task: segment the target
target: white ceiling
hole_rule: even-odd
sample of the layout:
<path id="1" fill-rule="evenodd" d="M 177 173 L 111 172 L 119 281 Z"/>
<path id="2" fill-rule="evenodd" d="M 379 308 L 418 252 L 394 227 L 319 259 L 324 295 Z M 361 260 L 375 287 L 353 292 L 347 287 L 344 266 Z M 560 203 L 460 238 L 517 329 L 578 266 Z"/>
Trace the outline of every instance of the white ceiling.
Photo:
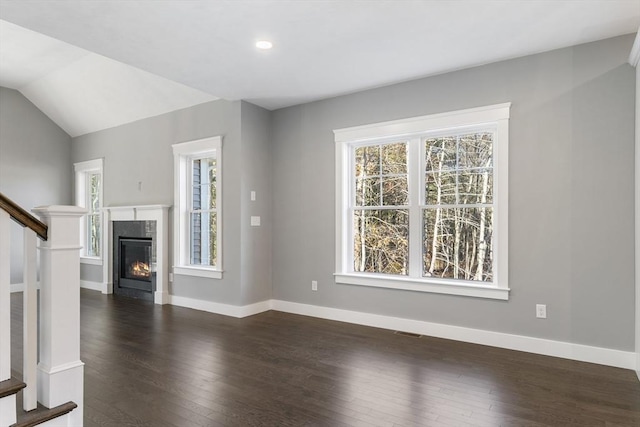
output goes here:
<path id="1" fill-rule="evenodd" d="M 0 19 L 0 86 L 17 89 L 50 118 L 69 134 L 74 137 L 217 99 L 211 95 L 57 40 L 4 21 Z"/>
<path id="2" fill-rule="evenodd" d="M 269 109 L 273 109 L 370 88 L 634 32 L 640 27 L 640 0 L 438 0 L 424 1 L 384 0 L 373 1 L 323 0 L 150 1 L 0 0 L 0 18 L 201 91 L 214 96 L 231 100 L 244 99 Z M 56 65 L 60 58 L 74 62 L 77 73 L 84 73 L 88 67 L 81 64 L 85 59 L 61 47 L 43 47 L 53 58 L 33 62 L 28 74 L 38 81 L 51 80 L 50 85 L 32 85 L 31 97 L 58 87 L 58 92 L 71 91 L 86 93 L 90 88 L 74 88 L 76 79 L 63 73 Z M 264 38 L 271 40 L 275 47 L 269 51 L 258 51 L 254 46 L 255 40 Z M 12 41 L 0 38 L 0 52 Z M 0 65 L 0 82 L 4 81 L 4 67 Z M 52 80 L 50 68 L 61 75 Z M 103 64 L 95 64 L 94 70 L 103 70 Z M 100 85 L 105 73 L 94 84 Z M 57 100 L 50 99 L 53 108 Z"/>

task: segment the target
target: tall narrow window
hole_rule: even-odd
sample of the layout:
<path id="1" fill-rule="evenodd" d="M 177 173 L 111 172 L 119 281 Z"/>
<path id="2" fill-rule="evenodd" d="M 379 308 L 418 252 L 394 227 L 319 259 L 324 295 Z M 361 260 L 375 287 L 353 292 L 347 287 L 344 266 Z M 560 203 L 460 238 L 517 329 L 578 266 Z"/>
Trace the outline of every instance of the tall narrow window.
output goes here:
<path id="1" fill-rule="evenodd" d="M 337 192 L 336 281 L 342 283 L 502 299 L 507 299 L 508 232 L 508 128 L 509 104 L 498 105 L 345 129 L 336 131 Z"/>
<path id="2" fill-rule="evenodd" d="M 218 278 L 222 278 L 221 255 L 221 137 L 215 137 L 173 145 L 174 159 L 175 190 L 174 233 L 174 274 Z"/>
<path id="3" fill-rule="evenodd" d="M 81 221 L 81 245 L 83 246 L 82 253 L 81 262 L 92 264 L 101 264 L 102 260 L 102 247 L 103 243 L 102 226 L 103 188 L 103 159 L 97 159 L 74 164 L 76 191 L 76 204 L 86 209 L 87 213 Z"/>
<path id="4" fill-rule="evenodd" d="M 190 217 L 191 221 L 190 238 L 190 256 L 192 265 L 216 266 L 217 243 L 216 183 L 217 160 L 213 157 L 191 159 L 191 169 L 192 185 Z"/>

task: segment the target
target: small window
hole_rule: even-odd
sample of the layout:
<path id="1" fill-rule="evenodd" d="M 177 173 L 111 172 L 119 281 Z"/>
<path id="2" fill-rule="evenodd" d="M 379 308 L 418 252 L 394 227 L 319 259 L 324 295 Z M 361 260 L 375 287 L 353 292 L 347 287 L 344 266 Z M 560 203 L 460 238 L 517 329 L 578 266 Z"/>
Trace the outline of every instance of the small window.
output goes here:
<path id="1" fill-rule="evenodd" d="M 175 274 L 221 278 L 221 198 L 220 172 L 221 160 L 221 137 L 216 137 L 173 145 L 175 183 L 174 244 Z"/>
<path id="2" fill-rule="evenodd" d="M 502 299 L 508 299 L 508 238 L 508 128 L 509 104 L 492 106 L 340 130 L 336 131 L 336 166 L 338 173 L 336 208 L 337 225 L 336 248 L 336 282 L 342 283 Z"/>
<path id="3" fill-rule="evenodd" d="M 75 173 L 76 195 L 76 204 L 86 209 L 87 213 L 83 218 L 81 222 L 81 244 L 83 247 L 81 261 L 85 263 L 101 264 L 102 256 L 102 246 L 103 242 L 102 227 L 103 187 L 103 163 L 102 159 L 98 159 L 74 164 Z"/>

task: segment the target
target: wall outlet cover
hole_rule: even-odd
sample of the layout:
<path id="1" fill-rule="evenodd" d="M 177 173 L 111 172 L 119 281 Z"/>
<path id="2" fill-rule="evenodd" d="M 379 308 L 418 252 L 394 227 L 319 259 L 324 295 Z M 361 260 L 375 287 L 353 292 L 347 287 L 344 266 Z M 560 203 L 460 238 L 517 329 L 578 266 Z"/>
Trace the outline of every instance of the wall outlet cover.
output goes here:
<path id="1" fill-rule="evenodd" d="M 537 304 L 536 307 L 536 317 L 539 318 L 545 318 L 547 317 L 546 306 L 545 304 Z"/>

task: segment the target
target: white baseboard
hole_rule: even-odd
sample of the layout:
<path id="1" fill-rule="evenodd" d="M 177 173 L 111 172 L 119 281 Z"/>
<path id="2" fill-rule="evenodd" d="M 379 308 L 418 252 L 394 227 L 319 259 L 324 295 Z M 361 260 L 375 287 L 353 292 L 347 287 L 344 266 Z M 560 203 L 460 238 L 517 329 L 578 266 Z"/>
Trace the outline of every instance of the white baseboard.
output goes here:
<path id="1" fill-rule="evenodd" d="M 84 280 L 80 280 L 80 287 L 83 288 L 103 292 L 101 293 L 106 293 L 105 290 L 105 286 L 106 285 L 101 282 L 88 281 Z"/>
<path id="2" fill-rule="evenodd" d="M 386 329 L 415 333 L 423 335 L 538 354 L 634 370 L 639 369 L 636 365 L 636 354 L 632 352 L 538 338 L 442 324 L 375 314 L 298 303 L 279 300 L 269 300 L 245 306 L 236 306 L 178 296 L 169 295 L 169 304 L 239 318 L 246 317 L 273 309 L 278 311 L 338 321 Z"/>
<path id="3" fill-rule="evenodd" d="M 104 284 L 98 282 L 80 280 L 80 287 L 83 288 L 100 291 L 104 293 L 104 288 L 105 288 Z M 17 292 L 23 292 L 24 288 L 24 283 L 16 283 L 10 285 L 10 293 Z M 40 284 L 38 282 L 38 289 L 40 288 Z"/>
<path id="4" fill-rule="evenodd" d="M 268 300 L 244 306 L 239 307 L 240 309 L 240 317 L 246 317 L 250 316 L 271 310 L 272 310 L 272 300 Z"/>
<path id="5" fill-rule="evenodd" d="M 404 331 L 429 336 L 515 350 L 593 363 L 635 370 L 636 366 L 636 353 L 623 351 L 518 335 L 455 326 L 367 313 L 277 300 L 271 300 L 273 310 L 314 317 L 363 325 L 392 330 Z"/>
<path id="6" fill-rule="evenodd" d="M 271 300 L 264 301 L 249 305 L 243 306 L 238 306 L 207 301 L 172 295 L 169 295 L 169 303 L 173 305 L 190 308 L 203 311 L 230 316 L 232 317 L 241 318 L 271 310 L 272 306 Z"/>

